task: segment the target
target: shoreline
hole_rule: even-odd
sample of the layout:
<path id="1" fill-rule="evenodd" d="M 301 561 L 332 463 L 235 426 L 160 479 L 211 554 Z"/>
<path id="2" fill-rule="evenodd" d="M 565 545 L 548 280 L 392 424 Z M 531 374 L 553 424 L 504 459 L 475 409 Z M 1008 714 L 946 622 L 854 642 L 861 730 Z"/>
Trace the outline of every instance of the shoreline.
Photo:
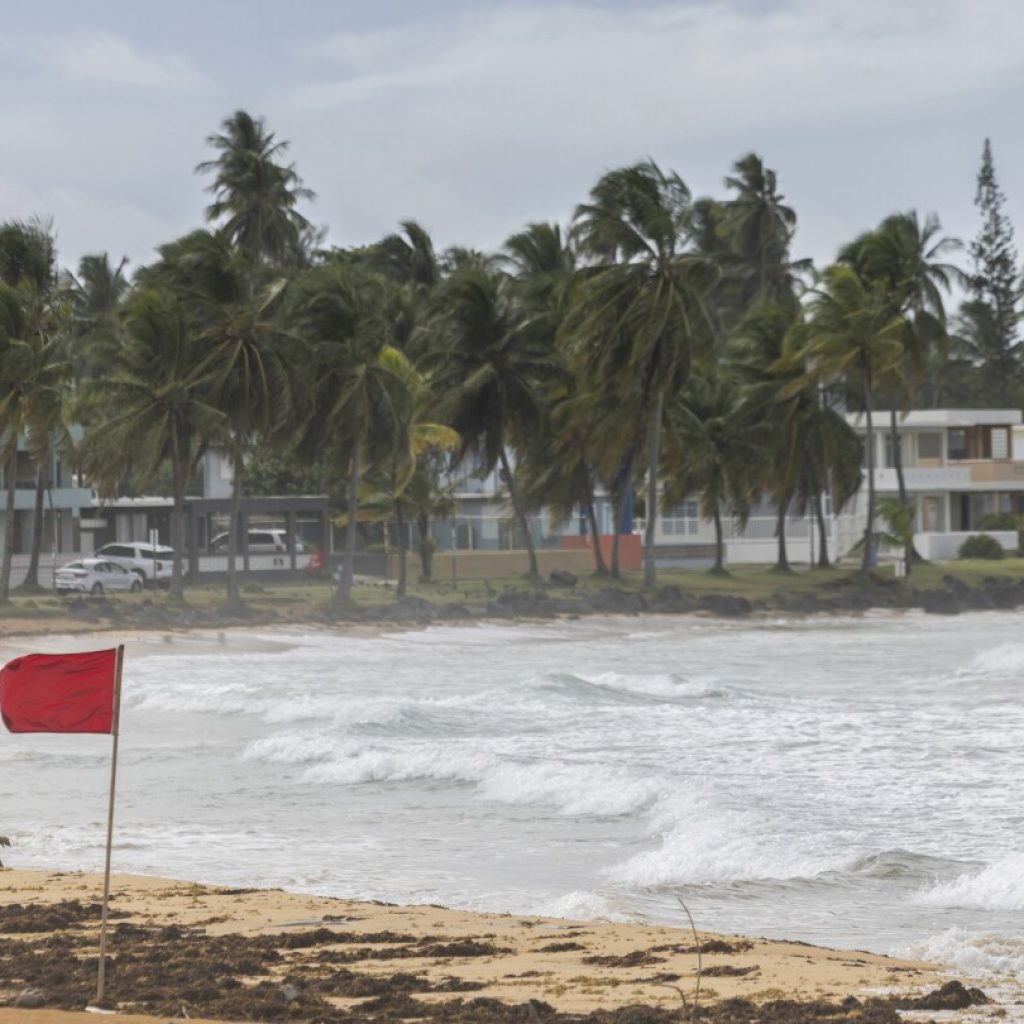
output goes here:
<path id="1" fill-rule="evenodd" d="M 1024 606 L 1024 576 L 991 574 L 975 579 L 975 586 L 948 570 L 921 587 L 914 581 L 873 576 L 865 580 L 850 574 L 799 586 L 786 584 L 781 577 L 774 589 L 754 589 L 743 576 L 729 577 L 716 589 L 706 589 L 708 582 L 699 576 L 692 582 L 669 582 L 650 592 L 584 577 L 582 584 L 548 581 L 533 587 L 515 583 L 497 592 L 486 582 L 485 592 L 460 591 L 441 584 L 426 597 L 412 594 L 398 599 L 391 589 L 374 587 L 371 601 L 335 607 L 324 595 L 283 589 L 280 596 L 271 585 L 250 595 L 250 603 L 231 608 L 207 593 L 201 600 L 179 605 L 148 595 L 138 601 L 77 598 L 48 613 L 14 605 L 12 614 L 0 615 L 0 641 L 7 638 L 116 631 L 189 633 L 195 631 L 282 626 L 324 628 L 347 632 L 354 629 L 411 628 L 432 624 L 475 624 L 567 620 L 596 617 L 660 615 L 755 621 L 781 615 L 791 618 L 811 619 L 879 612 L 918 611 L 947 617 L 975 611 L 1012 611 Z"/>
<path id="2" fill-rule="evenodd" d="M 702 1016 L 723 1020 L 742 1019 L 756 1006 L 760 1020 L 797 1020 L 834 1014 L 855 1021 L 860 1008 L 875 1024 L 914 1004 L 924 991 L 933 992 L 951 980 L 937 965 L 865 953 L 699 932 L 699 949 L 690 928 L 464 911 L 432 905 L 405 906 L 305 895 L 274 889 L 234 889 L 142 876 L 117 875 L 112 877 L 112 967 L 108 968 L 108 990 L 120 1010 L 141 1015 L 123 1020 L 156 1021 L 184 1013 L 196 1020 L 274 1019 L 275 999 L 290 1019 L 332 1019 L 331 1009 L 371 1021 L 416 1015 L 425 1020 L 523 1021 L 576 1019 L 667 1020 L 678 1018 L 682 998 L 692 1000 L 700 959 Z M 96 1019 L 70 1010 L 93 982 L 102 875 L 22 869 L 0 870 L 0 947 L 8 956 L 7 981 L 0 981 L 0 1021 L 29 1020 L 42 1024 Z M 43 959 L 34 976 L 10 967 L 10 952 L 28 945 Z M 8 1003 L 30 987 L 42 988 L 46 1007 L 26 1012 Z M 207 965 L 201 985 L 178 974 L 178 962 Z M 58 972 L 46 949 L 67 963 L 69 951 L 83 957 L 72 972 Z M 134 964 L 160 961 L 158 972 L 131 973 Z M 46 990 L 46 978 L 65 973 L 72 978 Z"/>

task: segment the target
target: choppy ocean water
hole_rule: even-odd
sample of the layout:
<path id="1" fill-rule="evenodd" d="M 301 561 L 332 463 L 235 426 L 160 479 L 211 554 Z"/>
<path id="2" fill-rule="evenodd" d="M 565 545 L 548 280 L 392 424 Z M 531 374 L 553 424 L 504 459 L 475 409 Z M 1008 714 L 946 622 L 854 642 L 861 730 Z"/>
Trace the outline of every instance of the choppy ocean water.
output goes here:
<path id="1" fill-rule="evenodd" d="M 703 928 L 938 958 L 981 977 L 992 971 L 1024 980 L 1024 638 L 1017 613 L 987 613 L 948 619 L 914 615 L 738 623 L 682 618 L 594 619 L 546 624 L 439 627 L 374 637 L 316 632 L 268 632 L 251 652 L 252 635 L 215 637 L 180 654 L 175 643 L 126 661 L 114 870 L 237 884 L 272 885 L 344 896 L 528 912 L 681 922 L 680 897 Z M 2 735 L 0 739 L 0 830 L 12 836 L 15 864 L 95 870 L 102 866 L 110 738 Z"/>

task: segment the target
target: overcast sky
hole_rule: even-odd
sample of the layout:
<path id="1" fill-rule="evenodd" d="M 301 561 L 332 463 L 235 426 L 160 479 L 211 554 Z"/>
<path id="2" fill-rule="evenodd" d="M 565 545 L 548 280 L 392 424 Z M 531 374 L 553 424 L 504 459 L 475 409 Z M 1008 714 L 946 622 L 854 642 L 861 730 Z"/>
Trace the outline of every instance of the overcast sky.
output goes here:
<path id="1" fill-rule="evenodd" d="M 238 107 L 266 118 L 319 198 L 305 211 L 338 246 L 371 242 L 410 216 L 423 222 L 439 243 L 492 248 L 531 219 L 566 220 L 602 171 L 649 156 L 678 171 L 696 194 L 723 194 L 722 179 L 734 159 L 753 149 L 772 167 L 801 221 L 795 255 L 827 262 L 841 243 L 895 210 L 936 211 L 950 234 L 970 238 L 978 228 L 973 196 L 983 138 L 992 137 L 997 171 L 1014 223 L 1024 233 L 1024 4 L 1017 0 L 579 0 L 575 3 L 468 0 L 202 0 L 151 3 L 134 0 L 53 0 L 9 6 L 0 43 L 0 219 L 52 214 L 64 264 L 96 250 L 146 263 L 155 246 L 200 224 L 207 199 L 193 166 L 210 155 L 204 139 Z"/>

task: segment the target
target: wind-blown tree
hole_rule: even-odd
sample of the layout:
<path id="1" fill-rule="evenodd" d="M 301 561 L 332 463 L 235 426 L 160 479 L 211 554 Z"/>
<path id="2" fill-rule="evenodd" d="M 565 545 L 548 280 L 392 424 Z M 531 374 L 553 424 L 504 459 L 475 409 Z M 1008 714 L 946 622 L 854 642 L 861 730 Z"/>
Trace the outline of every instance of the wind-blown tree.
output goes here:
<path id="1" fill-rule="evenodd" d="M 118 333 L 118 314 L 120 305 L 128 293 L 130 284 L 125 273 L 127 258 L 123 258 L 116 267 L 112 265 L 107 253 L 85 255 L 80 261 L 77 274 L 71 281 L 71 306 L 70 357 L 76 382 L 101 376 L 108 371 L 120 344 Z"/>
<path id="2" fill-rule="evenodd" d="M 590 202 L 577 208 L 575 220 L 581 253 L 592 261 L 579 293 L 581 308 L 572 328 L 590 381 L 616 382 L 645 434 L 647 470 L 647 519 L 644 547 L 644 582 L 649 588 L 655 585 L 654 539 L 660 465 L 660 448 L 666 396 L 684 385 L 695 355 L 710 347 L 711 332 L 704 300 L 719 277 L 715 263 L 693 252 L 691 233 L 693 208 L 689 190 L 677 174 L 663 172 L 652 160 L 606 173 L 591 190 Z"/>
<path id="3" fill-rule="evenodd" d="M 964 283 L 965 279 L 959 268 L 944 258 L 961 247 L 957 240 L 940 236 L 941 226 L 935 214 L 929 214 L 923 224 L 914 210 L 888 216 L 877 228 L 860 236 L 841 250 L 838 261 L 852 267 L 869 287 L 881 290 L 889 315 L 904 319 L 904 330 L 902 336 L 903 358 L 887 381 L 879 381 L 889 396 L 889 419 L 891 460 L 897 476 L 898 500 L 903 506 L 908 504 L 898 420 L 900 411 L 907 414 L 913 406 L 915 386 L 924 376 L 931 350 L 937 347 L 944 348 L 947 334 L 944 296 L 949 294 L 953 285 Z M 906 554 L 909 561 L 913 553 L 912 543 Z"/>
<path id="4" fill-rule="evenodd" d="M 37 308 L 38 299 L 29 281 L 25 280 L 16 288 L 0 282 L 0 440 L 0 454 L 4 467 L 6 494 L 2 557 L 0 561 L 0 604 L 9 601 L 13 548 L 18 443 L 24 437 L 30 452 L 38 462 L 48 458 L 55 435 L 67 443 L 63 405 L 70 368 L 62 358 L 58 341 L 38 329 Z"/>
<path id="5" fill-rule="evenodd" d="M 0 226 L 0 280 L 17 291 L 26 320 L 25 337 L 33 345 L 36 364 L 33 371 L 41 380 L 53 381 L 48 365 L 65 367 L 64 343 L 67 339 L 70 315 L 70 295 L 66 280 L 58 270 L 56 249 L 51 223 L 34 219 L 27 221 L 9 221 Z M 36 415 L 30 447 L 36 465 L 30 561 L 22 588 L 39 589 L 39 566 L 43 528 L 45 491 L 49 483 L 50 464 L 56 446 L 69 444 L 66 426 L 61 420 L 61 403 L 52 402 L 46 405 L 52 420 L 48 425 Z"/>
<path id="6" fill-rule="evenodd" d="M 437 307 L 440 311 L 438 345 L 434 355 L 435 379 L 444 418 L 461 437 L 457 463 L 472 455 L 476 472 L 485 477 L 498 465 L 527 549 L 530 575 L 536 581 L 540 574 L 525 505 L 509 455 L 510 444 L 524 449 L 526 439 L 542 425 L 541 385 L 550 379 L 556 366 L 546 334 L 524 315 L 512 281 L 503 275 L 472 265 L 453 273 L 436 292 Z"/>
<path id="7" fill-rule="evenodd" d="M 725 550 L 722 512 L 734 515 L 742 527 L 746 524 L 752 507 L 759 495 L 761 446 L 759 442 L 763 426 L 753 422 L 736 381 L 720 372 L 714 376 L 692 375 L 685 388 L 670 400 L 667 411 L 664 508 L 669 509 L 686 499 L 698 496 L 700 516 L 713 521 L 715 527 L 716 551 L 713 573 L 725 573 Z"/>
<path id="8" fill-rule="evenodd" d="M 795 210 L 783 202 L 784 197 L 779 193 L 776 172 L 765 167 L 760 157 L 752 152 L 734 162 L 732 175 L 726 177 L 725 186 L 735 194 L 724 204 L 725 221 L 732 243 L 732 251 L 725 261 L 727 276 L 735 280 L 738 286 L 738 314 L 741 315 L 755 303 L 766 302 L 787 306 L 795 303 L 799 282 L 811 269 L 810 260 L 790 261 L 790 249 L 797 222 Z"/>
<path id="9" fill-rule="evenodd" d="M 393 430 L 374 439 L 386 449 L 375 459 L 384 483 L 384 496 L 395 519 L 398 537 L 398 564 L 397 597 L 405 596 L 407 588 L 407 524 L 411 519 L 416 523 L 420 536 L 419 548 L 424 578 L 429 581 L 431 572 L 429 523 L 436 510 L 448 507 L 440 498 L 436 468 L 440 456 L 457 450 L 459 438 L 456 432 L 444 424 L 432 422 L 431 417 L 435 403 L 428 377 L 418 371 L 399 348 L 389 345 L 383 348 L 379 357 L 381 365 L 394 376 Z"/>
<path id="10" fill-rule="evenodd" d="M 817 562 L 819 568 L 828 568 L 831 563 L 828 548 L 828 535 L 823 498 L 826 491 L 831 497 L 833 514 L 840 513 L 860 489 L 863 480 L 864 444 L 841 414 L 824 402 L 825 396 L 815 384 L 799 392 L 791 407 L 791 413 L 797 421 L 787 435 L 793 439 L 794 446 L 803 452 L 796 490 L 797 509 L 804 512 L 809 506 L 813 511 L 819 534 Z"/>
<path id="11" fill-rule="evenodd" d="M 227 590 L 229 602 L 239 602 L 237 571 L 240 499 L 244 488 L 245 458 L 258 441 L 267 442 L 287 426 L 294 424 L 293 377 L 303 362 L 293 352 L 299 346 L 293 335 L 282 330 L 277 321 L 285 282 L 271 278 L 254 293 L 251 260 L 247 253 L 232 246 L 223 235 L 198 230 L 160 248 L 160 261 L 139 273 L 140 284 L 169 286 L 187 304 L 198 339 L 206 352 L 200 370 L 208 389 L 205 401 L 223 412 L 222 435 L 216 440 L 227 449 L 232 468 L 232 489 L 229 530 Z"/>
<path id="12" fill-rule="evenodd" d="M 522 453 L 523 491 L 526 504 L 535 509 L 546 507 L 553 525 L 563 525 L 578 511 L 586 519 L 592 539 L 596 571 L 606 575 L 595 505 L 595 471 L 598 459 L 593 440 L 602 410 L 582 390 L 581 366 L 563 348 L 563 327 L 571 310 L 576 264 L 575 248 L 557 223 L 536 222 L 507 238 L 500 258 L 505 270 L 512 276 L 525 315 L 551 349 L 552 359 L 560 369 L 541 385 L 539 409 L 545 424 L 533 433 Z"/>
<path id="13" fill-rule="evenodd" d="M 432 239 L 428 231 L 415 220 L 401 221 L 402 233 L 389 234 L 366 250 L 365 255 L 370 267 L 397 283 L 409 286 L 419 293 L 428 294 L 441 280 L 443 271 L 441 261 L 435 251 Z"/>
<path id="14" fill-rule="evenodd" d="M 313 230 L 311 224 L 297 209 L 300 201 L 314 199 L 314 193 L 305 187 L 294 166 L 281 161 L 289 146 L 288 142 L 277 140 L 274 133 L 268 131 L 262 118 L 256 118 L 241 109 L 223 121 L 220 132 L 209 136 L 206 141 L 219 153 L 214 159 L 200 163 L 196 168 L 197 173 L 214 175 L 208 190 L 214 198 L 206 210 L 208 222 L 220 222 L 220 230 L 230 243 L 247 253 L 254 278 L 265 263 L 279 266 L 301 264 Z"/>
<path id="15" fill-rule="evenodd" d="M 867 515 L 861 571 L 866 574 L 875 562 L 874 532 L 876 511 L 874 423 L 873 418 L 873 390 L 901 363 L 906 322 L 902 316 L 893 316 L 883 288 L 869 285 L 849 266 L 835 265 L 824 270 L 820 287 L 815 290 L 808 304 L 808 319 L 803 336 L 804 341 L 794 358 L 806 364 L 808 374 L 788 387 L 790 395 L 815 379 L 827 385 L 841 378 L 849 378 L 860 394 L 863 402 L 866 430 Z"/>
<path id="16" fill-rule="evenodd" d="M 325 435 L 346 454 L 348 489 L 345 557 L 337 592 L 338 601 L 350 601 L 353 584 L 360 481 L 369 457 L 401 443 L 403 424 L 407 423 L 412 398 L 398 371 L 400 352 L 385 345 L 386 332 L 381 316 L 385 285 L 363 267 L 351 262 L 332 261 L 308 271 L 294 285 L 290 308 L 295 328 L 309 347 L 309 377 L 303 382 L 305 414 L 299 447 L 312 455 L 322 447 Z"/>
<path id="17" fill-rule="evenodd" d="M 800 326 L 797 307 L 766 302 L 754 305 L 738 324 L 731 340 L 732 368 L 743 385 L 744 409 L 761 430 L 760 486 L 776 505 L 777 570 L 786 572 L 790 570 L 785 531 L 786 517 L 799 491 L 808 454 L 800 430 L 803 423 L 800 410 L 810 403 L 816 403 L 815 384 L 805 379 L 805 366 L 791 354 L 792 337 Z"/>
<path id="18" fill-rule="evenodd" d="M 124 309 L 122 341 L 104 376 L 83 383 L 79 407 L 83 419 L 89 425 L 79 447 L 79 462 L 96 485 L 110 494 L 128 471 L 145 484 L 166 464 L 170 466 L 172 486 L 171 544 L 173 551 L 171 596 L 183 600 L 184 506 L 188 479 L 205 449 L 205 438 L 219 435 L 225 416 L 207 400 L 206 349 L 184 300 L 168 289 L 144 288 L 133 293 Z"/>

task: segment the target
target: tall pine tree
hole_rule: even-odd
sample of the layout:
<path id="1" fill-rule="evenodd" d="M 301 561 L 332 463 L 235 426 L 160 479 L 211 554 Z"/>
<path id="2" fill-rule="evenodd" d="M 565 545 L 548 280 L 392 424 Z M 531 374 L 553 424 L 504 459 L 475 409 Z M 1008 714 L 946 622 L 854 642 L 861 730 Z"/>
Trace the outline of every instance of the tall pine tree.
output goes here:
<path id="1" fill-rule="evenodd" d="M 961 332 L 981 372 L 982 393 L 979 397 L 985 405 L 1012 407 L 1018 397 L 1021 369 L 1018 332 L 1020 287 L 1013 227 L 1003 210 L 1005 197 L 999 187 L 995 172 L 990 141 L 985 139 L 982 163 L 978 176 L 975 203 L 982 217 L 982 228 L 970 246 L 973 265 L 971 277 L 971 299 L 961 306 Z"/>

